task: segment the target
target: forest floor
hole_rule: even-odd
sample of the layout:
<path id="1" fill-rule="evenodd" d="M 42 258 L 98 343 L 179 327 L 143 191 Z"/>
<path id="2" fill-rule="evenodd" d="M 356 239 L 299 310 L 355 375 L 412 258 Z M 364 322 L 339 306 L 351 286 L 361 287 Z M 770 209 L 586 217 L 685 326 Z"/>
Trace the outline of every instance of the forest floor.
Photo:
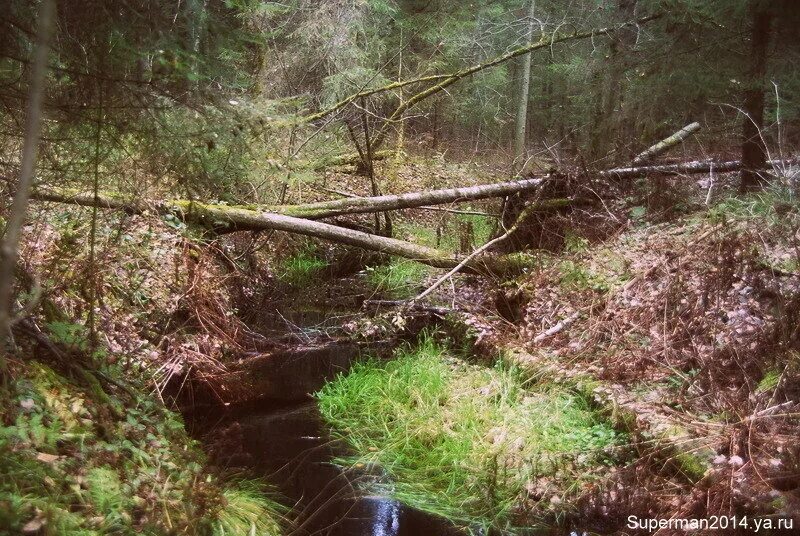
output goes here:
<path id="1" fill-rule="evenodd" d="M 568 516 L 580 527 L 607 533 L 622 529 L 630 514 L 640 518 L 705 517 L 712 515 L 796 516 L 800 505 L 800 410 L 798 332 L 800 309 L 800 211 L 793 195 L 776 189 L 744 198 L 731 198 L 723 184 L 709 197 L 704 184 L 686 183 L 654 192 L 656 183 L 632 190 L 605 204 L 536 215 L 525 228 L 525 238 L 538 247 L 525 252 L 526 273 L 502 282 L 459 275 L 432 295 L 431 304 L 450 313 L 440 326 L 456 350 L 429 346 L 426 359 L 411 363 L 427 374 L 456 389 L 443 397 L 464 401 L 488 393 L 522 389 L 514 404 L 490 409 L 519 417 L 513 426 L 526 431 L 523 448 L 534 448 L 538 432 L 604 448 L 626 438 L 610 463 L 582 458 L 583 467 L 604 467 L 597 478 L 562 480 L 581 471 L 542 474 L 514 486 L 502 508 L 554 520 Z M 22 252 L 26 270 L 46 287 L 42 313 L 30 319 L 29 329 L 46 335 L 58 350 L 85 366 L 67 367 L 38 341 L 23 348 L 39 365 L 22 359 L 8 363 L 13 384 L 4 391 L 2 450 L 10 479 L 0 490 L 0 521 L 32 534 L 44 527 L 73 526 L 89 535 L 116 527 L 186 534 L 221 525 L 226 514 L 247 526 L 257 517 L 264 521 L 263 531 L 274 533 L 282 514 L 251 482 L 236 481 L 210 465 L 181 429 L 178 418 L 152 401 L 177 393 L 209 393 L 226 405 L 238 401 L 226 378 L 230 367 L 283 346 L 342 338 L 368 341 L 408 329 L 411 314 L 401 309 L 360 310 L 371 299 L 403 300 L 419 294 L 440 273 L 404 259 L 388 259 L 283 235 L 256 236 L 244 233 L 209 240 L 175 220 L 101 212 L 95 259 L 85 246 L 91 210 L 37 203 Z M 458 207 L 469 215 L 437 211 L 400 211 L 393 218 L 395 236 L 457 252 L 482 244 L 495 230 L 498 202 L 485 201 Z M 495 170 L 417 160 L 398 169 L 380 168 L 393 192 L 488 182 Z M 563 421 L 594 431 L 585 436 L 528 427 L 516 401 L 527 400 L 543 412 L 531 388 L 555 393 L 552 399 L 587 403 Z M 366 178 L 332 172 L 295 202 L 330 196 L 324 189 L 367 194 Z M 499 449 L 520 449 L 518 438 L 479 419 L 469 422 L 489 443 L 480 443 L 497 463 Z M 97 343 L 92 357 L 86 300 L 96 288 Z M 408 487 L 407 500 L 423 504 L 455 481 L 433 483 L 427 498 Z M 446 429 L 463 406 L 437 403 Z M 452 357 L 466 352 L 473 364 L 501 363 L 478 371 Z M 470 462 L 451 449 L 438 461 L 451 465 Z M 381 458 L 381 444 L 364 444 L 366 457 Z M 103 376 L 89 382 L 78 369 L 97 368 Z M 376 412 L 385 416 L 387 400 L 370 397 Z M 361 368 L 353 372 L 373 381 L 381 373 Z M 432 467 L 412 472 L 414 480 L 438 471 Z M 450 502 L 444 513 L 456 518 L 457 504 Z M 342 415 L 327 405 L 333 426 Z M 287 315 L 299 309 L 314 322 Z M 140 408 L 117 415 L 113 407 Z M 126 517 L 111 514 L 121 509 L 135 513 Z M 426 423 L 398 420 L 401 426 Z"/>

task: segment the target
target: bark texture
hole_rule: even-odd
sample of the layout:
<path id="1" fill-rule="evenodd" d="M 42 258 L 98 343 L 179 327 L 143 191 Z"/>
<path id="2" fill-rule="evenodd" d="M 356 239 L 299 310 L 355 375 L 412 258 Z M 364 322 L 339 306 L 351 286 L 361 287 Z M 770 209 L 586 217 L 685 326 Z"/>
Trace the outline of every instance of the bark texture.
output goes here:
<path id="1" fill-rule="evenodd" d="M 773 15 L 769 7 L 756 0 L 750 0 L 749 10 L 752 22 L 751 35 L 750 70 L 744 96 L 742 132 L 742 169 L 740 187 L 741 192 L 751 191 L 758 188 L 760 180 L 757 170 L 762 169 L 767 157 L 764 143 L 761 137 L 761 130 L 763 126 L 764 110 L 764 88 L 767 65 L 767 51 L 770 39 L 771 27 Z"/>
<path id="2" fill-rule="evenodd" d="M 661 141 L 653 145 L 635 157 L 632 162 L 633 165 L 639 165 L 645 163 L 666 152 L 686 139 L 694 133 L 701 129 L 701 125 L 697 122 L 693 122 Z"/>
<path id="3" fill-rule="evenodd" d="M 726 172 L 739 171 L 744 167 L 741 160 L 729 161 L 702 160 L 675 164 L 656 165 L 646 166 L 616 168 L 599 172 L 600 177 L 630 178 L 650 174 L 656 174 L 673 175 L 707 173 L 713 169 L 714 172 Z M 783 160 L 769 160 L 764 163 L 763 169 L 797 165 L 800 159 L 787 159 Z"/>
<path id="4" fill-rule="evenodd" d="M 528 104 L 530 87 L 531 65 L 532 53 L 529 52 L 522 56 L 522 71 L 520 79 L 520 90 L 517 110 L 515 130 L 514 149 L 514 157 L 515 161 L 514 166 L 515 172 L 521 170 L 524 164 L 525 156 L 526 131 L 528 111 Z M 535 0 L 530 0 L 528 16 L 528 34 L 527 38 L 529 42 L 533 40 L 535 25 Z"/>
<path id="5" fill-rule="evenodd" d="M 163 214 L 173 214 L 185 222 L 204 227 L 216 233 L 225 233 L 237 231 L 252 231 L 275 230 L 298 234 L 369 250 L 403 257 L 438 268 L 451 269 L 459 266 L 463 259 L 438 249 L 316 221 L 244 207 L 208 204 L 186 200 L 171 200 L 149 205 L 134 202 L 130 203 L 113 197 L 78 194 L 66 194 L 51 192 L 35 192 L 32 197 L 40 200 L 103 208 L 124 210 L 133 214 L 141 214 L 148 210 Z M 466 263 L 463 267 L 465 272 L 499 275 L 507 273 L 515 268 L 515 262 L 502 258 L 486 258 Z"/>
<path id="6" fill-rule="evenodd" d="M 544 179 L 534 178 L 493 184 L 409 193 L 405 194 L 350 198 L 300 205 L 289 205 L 264 207 L 269 211 L 307 219 L 318 219 L 348 214 L 369 213 L 459 202 L 464 201 L 507 196 L 515 193 L 534 190 L 540 186 Z"/>

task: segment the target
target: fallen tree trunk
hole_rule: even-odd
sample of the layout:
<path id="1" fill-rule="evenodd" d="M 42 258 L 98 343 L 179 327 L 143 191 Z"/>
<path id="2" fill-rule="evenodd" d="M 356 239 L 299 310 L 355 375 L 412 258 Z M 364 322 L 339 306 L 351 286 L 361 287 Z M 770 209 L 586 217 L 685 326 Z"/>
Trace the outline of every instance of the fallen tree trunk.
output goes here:
<path id="1" fill-rule="evenodd" d="M 628 178 L 650 174 L 674 175 L 707 173 L 712 170 L 716 172 L 728 172 L 741 170 L 743 166 L 742 161 L 722 161 L 704 160 L 672 164 L 616 168 L 599 172 L 600 177 L 611 178 Z M 766 162 L 767 166 L 775 168 L 800 164 L 800 158 L 780 160 L 770 160 Z"/>
<path id="2" fill-rule="evenodd" d="M 545 179 L 541 178 L 533 178 L 507 182 L 467 187 L 436 190 L 395 195 L 387 195 L 368 197 L 357 197 L 299 205 L 267 206 L 264 210 L 305 219 L 318 219 L 349 214 L 370 213 L 452 203 L 496 197 L 502 197 L 516 193 L 533 190 L 539 187 Z"/>
<path id="3" fill-rule="evenodd" d="M 660 155 L 674 147 L 694 133 L 700 130 L 701 126 L 698 122 L 693 122 L 661 141 L 653 145 L 636 156 L 632 161 L 632 165 L 639 165 L 647 162 L 655 157 Z"/>
<path id="4" fill-rule="evenodd" d="M 438 249 L 329 224 L 276 213 L 264 212 L 243 207 L 208 204 L 186 200 L 172 200 L 148 205 L 144 203 L 128 202 L 116 197 L 98 196 L 95 202 L 94 196 L 77 194 L 61 194 L 51 191 L 36 191 L 31 198 L 39 200 L 122 210 L 132 214 L 141 214 L 148 210 L 163 214 L 172 214 L 185 222 L 201 226 L 220 234 L 237 231 L 252 231 L 277 230 L 311 237 L 411 259 L 438 268 L 451 269 L 459 265 L 463 259 Z M 466 263 L 464 272 L 501 275 L 514 268 L 514 262 L 493 258 L 488 258 Z"/>
<path id="5" fill-rule="evenodd" d="M 186 200 L 171 200 L 153 203 L 126 200 L 117 196 L 97 196 L 71 192 L 37 190 L 31 194 L 32 199 L 119 210 L 134 214 L 141 214 L 149 210 L 164 214 L 173 214 L 185 222 L 202 226 L 216 232 L 279 230 L 411 259 L 437 268 L 452 269 L 459 266 L 464 260 L 441 250 L 312 220 L 326 217 L 411 208 L 508 195 L 538 188 L 547 178 L 534 178 L 495 184 L 394 195 L 344 199 L 318 203 L 271 207 L 218 205 Z M 712 170 L 722 172 L 735 171 L 742 168 L 741 161 L 716 162 L 712 161 L 697 161 L 679 164 L 618 168 L 599 172 L 600 177 L 627 178 L 649 174 L 679 174 L 702 173 Z M 484 259 L 471 259 L 463 266 L 464 271 L 498 275 L 511 273 L 518 268 L 512 259 L 489 257 Z M 553 199 L 543 201 L 529 207 L 528 211 L 570 205 L 571 199 Z M 767 161 L 770 166 L 777 167 L 800 164 L 800 159 Z"/>

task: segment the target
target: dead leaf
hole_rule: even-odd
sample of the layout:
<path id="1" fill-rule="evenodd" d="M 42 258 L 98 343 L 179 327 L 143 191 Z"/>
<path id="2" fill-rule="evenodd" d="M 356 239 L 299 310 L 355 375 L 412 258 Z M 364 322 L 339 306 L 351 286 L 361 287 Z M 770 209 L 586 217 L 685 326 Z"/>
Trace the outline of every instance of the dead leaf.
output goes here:
<path id="1" fill-rule="evenodd" d="M 27 522 L 22 528 L 22 533 L 25 535 L 32 535 L 39 534 L 46 522 L 46 518 L 39 513 L 35 518 Z"/>
<path id="2" fill-rule="evenodd" d="M 36 457 L 36 459 L 42 462 L 46 463 L 51 464 L 59 460 L 60 456 L 39 452 Z"/>

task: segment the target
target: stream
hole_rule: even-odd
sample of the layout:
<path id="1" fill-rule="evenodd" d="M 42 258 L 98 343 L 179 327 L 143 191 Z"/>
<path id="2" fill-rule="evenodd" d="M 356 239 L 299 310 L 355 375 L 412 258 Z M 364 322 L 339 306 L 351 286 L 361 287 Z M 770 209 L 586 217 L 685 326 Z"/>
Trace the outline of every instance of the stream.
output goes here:
<path id="1" fill-rule="evenodd" d="M 378 471 L 367 468 L 347 471 L 332 462 L 336 457 L 349 454 L 340 443 L 331 439 L 313 401 L 296 403 L 264 403 L 213 416 L 204 414 L 201 427 L 209 430 L 217 445 L 217 463 L 231 470 L 246 469 L 276 485 L 280 502 L 293 507 L 294 528 L 289 534 L 300 536 L 320 535 L 339 536 L 380 536 L 461 535 L 466 534 L 447 520 L 406 506 L 387 496 L 365 494 L 362 484 L 369 482 L 391 485 Z"/>
<path id="2" fill-rule="evenodd" d="M 335 459 L 356 454 L 339 441 L 332 439 L 314 400 L 307 394 L 315 392 L 339 373 L 348 370 L 358 353 L 351 343 L 329 345 L 324 351 L 302 351 L 274 356 L 254 369 L 258 378 L 269 378 L 251 396 L 248 402 L 237 407 L 206 407 L 186 414 L 187 426 L 193 435 L 209 446 L 216 466 L 263 478 L 274 486 L 278 494 L 276 499 L 291 510 L 289 517 L 294 521 L 287 534 L 293 536 L 453 536 L 469 534 L 499 536 L 499 532 L 476 529 L 468 531 L 441 517 L 405 505 L 390 497 L 392 482 L 379 467 L 346 468 L 336 464 Z M 295 310 L 291 307 L 277 312 L 277 319 L 272 325 L 279 332 L 288 328 L 303 338 L 314 339 L 318 333 L 357 315 L 326 304 L 318 310 Z M 526 533 L 532 535 L 580 535 L 562 527 Z"/>

